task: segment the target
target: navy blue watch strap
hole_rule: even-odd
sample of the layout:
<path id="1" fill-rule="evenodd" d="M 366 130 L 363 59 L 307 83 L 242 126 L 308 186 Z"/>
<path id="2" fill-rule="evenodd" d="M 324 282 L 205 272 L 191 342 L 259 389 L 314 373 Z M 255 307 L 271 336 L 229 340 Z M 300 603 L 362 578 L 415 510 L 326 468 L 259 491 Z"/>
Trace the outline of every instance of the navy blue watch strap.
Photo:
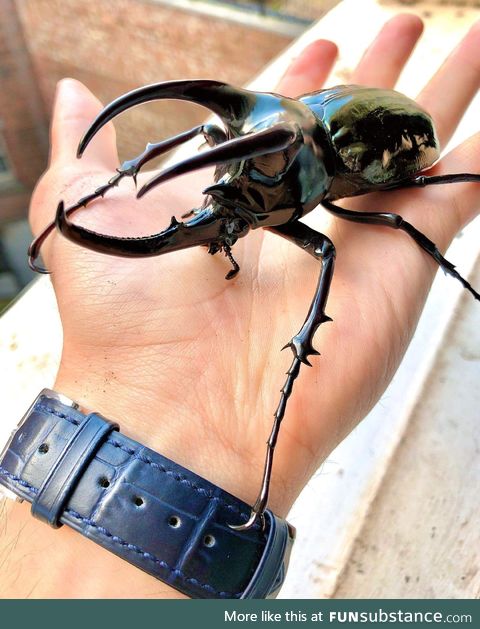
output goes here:
<path id="1" fill-rule="evenodd" d="M 32 514 L 55 527 L 66 524 L 131 563 L 193 598 L 262 598 L 275 595 L 283 581 L 295 530 L 286 522 L 267 510 L 265 529 L 258 525 L 247 531 L 234 531 L 227 524 L 246 521 L 251 513 L 248 505 L 204 479 L 120 433 L 117 425 L 96 414 L 84 415 L 72 404 L 65 404 L 56 393 L 45 390 L 38 397 L 0 456 L 0 483 L 19 497 L 32 503 Z"/>
<path id="2" fill-rule="evenodd" d="M 102 444 L 106 437 L 114 428 L 118 430 L 118 425 L 112 423 L 99 415 L 92 413 L 81 422 L 50 469 L 41 486 L 33 499 L 31 511 L 33 515 L 55 528 L 60 526 L 59 520 L 70 495 L 74 490 L 84 470 Z M 48 446 L 44 444 L 43 449 Z"/>

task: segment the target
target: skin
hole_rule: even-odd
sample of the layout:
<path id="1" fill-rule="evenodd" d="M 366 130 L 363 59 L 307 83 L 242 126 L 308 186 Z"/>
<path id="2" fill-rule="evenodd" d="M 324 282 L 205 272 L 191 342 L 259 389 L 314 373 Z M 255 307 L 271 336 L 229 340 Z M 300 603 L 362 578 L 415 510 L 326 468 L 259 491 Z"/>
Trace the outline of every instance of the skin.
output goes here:
<path id="1" fill-rule="evenodd" d="M 122 259 L 83 250 L 57 235 L 51 237 L 43 253 L 52 278 L 64 330 L 63 354 L 55 388 L 89 408 L 119 421 L 124 432 L 218 484 L 251 504 L 257 496 L 263 465 L 265 441 L 291 355 L 278 352 L 302 324 L 319 274 L 318 264 L 295 246 L 272 234 L 257 229 L 233 248 L 242 270 L 233 283 L 223 280 L 230 264 L 221 256 L 210 257 L 200 248 L 142 260 Z M 337 248 L 337 262 L 327 312 L 335 323 L 320 327 L 314 341 L 323 356 L 313 359 L 313 368 L 304 367 L 294 389 L 276 451 L 269 507 L 284 517 L 312 473 L 378 400 L 401 360 L 412 335 L 437 268 L 405 235 L 379 227 L 356 225 L 330 218 L 318 211 L 310 224 L 330 235 Z M 9 506 L 0 548 L 0 590 L 5 597 L 183 597 L 66 528 L 54 532 L 31 518 L 27 504 Z M 102 106 L 78 81 L 66 80 L 59 84 L 52 126 L 51 164 L 35 190 L 31 207 L 31 224 L 36 235 L 51 220 L 60 197 L 69 204 L 106 181 L 118 165 L 113 126 L 103 129 L 79 161 L 74 158 L 78 140 Z M 369 195 L 341 205 L 354 209 L 397 212 L 434 240 L 442 250 L 480 208 L 480 187 L 474 183 Z M 201 172 L 157 188 L 139 202 L 134 200 L 133 184 L 127 181 L 106 199 L 75 215 L 75 221 L 101 232 L 118 235 L 141 235 L 142 219 L 151 208 L 161 225 L 200 203 L 200 191 L 210 182 L 209 173 Z M 480 85 L 480 27 L 477 23 L 454 50 L 417 99 L 432 114 L 444 145 Z M 423 28 L 419 18 L 401 14 L 386 24 L 359 63 L 351 82 L 392 88 Z M 337 55 L 334 43 L 319 40 L 307 48 L 292 65 L 276 90 L 294 96 L 321 88 Z M 430 173 L 480 172 L 480 137 L 479 133 L 443 158 Z"/>

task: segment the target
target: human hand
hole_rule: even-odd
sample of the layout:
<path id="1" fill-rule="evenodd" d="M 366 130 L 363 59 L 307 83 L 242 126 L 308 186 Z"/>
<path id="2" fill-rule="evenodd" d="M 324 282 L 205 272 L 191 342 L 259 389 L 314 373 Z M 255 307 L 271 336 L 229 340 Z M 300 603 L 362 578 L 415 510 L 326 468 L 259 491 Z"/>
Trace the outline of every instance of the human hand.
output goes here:
<path id="1" fill-rule="evenodd" d="M 235 253 L 243 269 L 233 284 L 223 280 L 228 264 L 221 258 L 207 256 L 200 248 L 144 260 L 119 259 L 80 249 L 55 234 L 45 251 L 45 261 L 51 270 L 64 330 L 64 350 L 55 389 L 120 422 L 125 432 L 250 502 L 255 499 L 263 465 L 265 439 L 290 357 L 278 351 L 302 324 L 318 274 L 318 263 L 274 235 L 258 230 L 236 244 Z M 318 331 L 315 344 L 323 353 L 312 369 L 302 371 L 289 406 L 276 453 L 270 506 L 283 516 L 307 479 L 341 438 L 365 415 L 387 385 L 409 341 L 436 268 L 405 236 L 377 228 L 334 222 L 325 230 L 321 216 L 317 221 L 337 245 L 337 264 L 327 311 L 335 323 Z M 86 90 L 72 82 L 63 85 L 55 110 L 51 167 L 36 190 L 31 211 L 33 229 L 37 234 L 51 218 L 60 197 L 69 204 L 106 181 L 117 165 L 112 127 L 104 128 L 79 163 L 74 157 L 78 140 L 101 107 Z M 148 212 L 157 212 L 160 225 L 198 205 L 204 174 L 170 183 L 137 202 L 128 184 L 74 219 L 105 234 L 139 235 Z M 455 198 L 444 190 L 406 191 L 372 196 L 348 205 L 357 209 L 397 211 L 445 248 L 458 229 L 473 216 L 479 192 L 469 185 L 455 186 Z M 448 137 L 478 86 L 480 71 L 469 65 L 480 33 L 472 31 L 421 95 L 422 104 L 437 120 L 442 142 Z M 399 16 L 387 26 L 357 68 L 352 82 L 392 87 L 421 30 L 418 19 Z M 332 45 L 322 41 L 305 51 L 277 90 L 292 96 L 320 88 L 336 53 Z M 435 172 L 478 171 L 478 136 L 440 162 Z M 135 212 L 135 224 L 124 210 L 128 204 Z M 365 362 L 365 347 L 369 347 L 369 361 Z"/>

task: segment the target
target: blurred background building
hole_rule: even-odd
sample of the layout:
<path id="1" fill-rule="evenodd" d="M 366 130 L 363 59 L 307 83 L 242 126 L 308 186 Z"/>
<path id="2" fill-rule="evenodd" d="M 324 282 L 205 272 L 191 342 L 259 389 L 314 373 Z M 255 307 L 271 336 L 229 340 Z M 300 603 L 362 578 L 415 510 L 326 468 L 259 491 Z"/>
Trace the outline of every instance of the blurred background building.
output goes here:
<path id="1" fill-rule="evenodd" d="M 237 1 L 174 0 L 0 0 L 0 309 L 33 277 L 26 265 L 26 248 L 31 238 L 26 218 L 30 196 L 36 181 L 46 167 L 48 156 L 48 129 L 56 83 L 67 75 L 82 81 L 105 103 L 127 91 L 144 84 L 181 78 L 213 78 L 240 85 L 245 84 L 307 27 L 339 0 L 247 0 Z M 184 103 L 167 101 L 160 104 L 150 104 L 127 113 L 116 123 L 120 158 L 132 157 L 143 149 L 147 141 L 155 141 L 199 123 L 205 118 L 205 109 Z"/>

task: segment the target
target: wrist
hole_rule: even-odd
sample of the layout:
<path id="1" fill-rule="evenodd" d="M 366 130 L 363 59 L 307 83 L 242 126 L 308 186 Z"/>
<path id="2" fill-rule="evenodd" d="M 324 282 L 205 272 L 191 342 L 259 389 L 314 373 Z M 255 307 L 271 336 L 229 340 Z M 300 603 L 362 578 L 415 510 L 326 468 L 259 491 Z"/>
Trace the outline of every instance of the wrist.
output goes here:
<path id="1" fill-rule="evenodd" d="M 83 578 L 91 590 L 73 588 L 75 597 L 116 595 L 109 587 L 109 574 L 114 574 L 116 585 L 119 580 L 117 569 L 126 574 L 124 564 L 117 568 L 109 555 L 99 559 L 102 587 L 91 591 L 92 576 L 98 574 L 96 566 L 92 574 L 89 546 L 82 554 L 80 540 L 74 538 L 72 544 L 69 527 L 153 576 L 196 598 L 229 598 L 265 596 L 277 590 L 282 581 L 289 549 L 293 539 L 291 527 L 267 510 L 265 530 L 257 524 L 248 534 L 238 535 L 227 524 L 248 518 L 249 506 L 185 468 L 124 435 L 117 425 L 97 414 L 85 413 L 69 400 L 49 390 L 43 390 L 27 413 L 2 454 L 2 483 L 8 490 L 32 505 L 32 513 L 55 528 L 63 524 L 67 533 L 54 539 L 63 541 L 55 555 L 55 565 L 66 566 L 68 573 L 85 567 Z M 25 553 L 18 558 L 32 568 L 32 557 L 44 550 L 34 547 L 44 544 L 53 531 L 44 536 L 31 533 L 37 523 L 29 520 L 28 551 L 14 537 L 13 550 Z M 68 585 L 61 587 L 58 580 L 62 569 L 51 572 L 47 567 L 47 578 L 42 580 L 43 596 L 50 596 L 50 585 L 56 596 L 68 596 Z M 10 511 L 9 529 L 24 529 L 23 517 L 18 508 Z M 13 589 L 5 573 L 4 591 Z M 162 588 L 157 595 L 172 596 L 168 588 Z M 138 587 L 133 594 L 144 596 L 143 588 Z M 28 581 L 22 580 L 20 590 L 24 590 Z"/>
<path id="2" fill-rule="evenodd" d="M 0 573 L 0 590 L 2 598 L 35 598 L 39 599 L 60 598 L 156 598 L 161 599 L 188 598 L 181 593 L 129 564 L 67 527 L 63 527 L 60 531 L 54 530 L 32 517 L 29 505 L 16 503 L 6 500 L 0 518 L 5 524 L 4 533 L 0 538 L 0 553 L 4 560 Z"/>
<path id="3" fill-rule="evenodd" d="M 84 409 L 97 412 L 119 423 L 124 434 L 171 459 L 239 498 L 250 505 L 254 503 L 258 493 L 263 468 L 264 446 L 260 427 L 255 436 L 253 448 L 244 444 L 239 436 L 242 432 L 241 421 L 226 417 L 223 425 L 211 420 L 200 401 L 196 406 L 189 404 L 185 406 L 180 396 L 170 397 L 167 384 L 162 385 L 160 380 L 151 388 L 141 377 L 139 386 L 131 386 L 129 377 L 127 382 L 119 376 L 120 371 L 111 368 L 78 370 L 76 365 L 72 369 L 63 361 L 53 388 L 78 403 Z M 269 508 L 281 517 L 285 517 L 298 492 L 289 482 L 275 474 L 272 480 Z M 228 428 L 233 422 L 239 430 L 232 435 Z"/>

